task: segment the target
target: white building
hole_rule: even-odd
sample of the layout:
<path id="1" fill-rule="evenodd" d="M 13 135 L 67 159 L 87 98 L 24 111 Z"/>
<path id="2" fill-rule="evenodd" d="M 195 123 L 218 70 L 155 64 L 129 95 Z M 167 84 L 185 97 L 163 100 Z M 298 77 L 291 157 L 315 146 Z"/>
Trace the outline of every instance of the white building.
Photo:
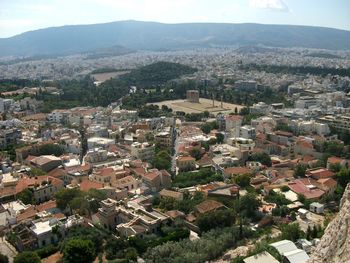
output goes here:
<path id="1" fill-rule="evenodd" d="M 264 114 L 264 115 L 270 112 L 271 108 L 269 105 L 263 102 L 259 102 L 255 104 L 254 103 L 252 107 L 250 107 L 250 113 L 255 114 Z"/>
<path id="2" fill-rule="evenodd" d="M 242 117 L 238 115 L 229 115 L 225 117 L 225 121 L 226 131 L 230 133 L 232 137 L 241 137 L 239 136 L 240 130 L 241 125 L 242 127 Z"/>
<path id="3" fill-rule="evenodd" d="M 110 145 L 114 145 L 115 144 L 115 140 L 113 139 L 104 138 L 100 137 L 92 137 L 87 140 L 88 144 L 88 148 L 90 149 L 95 148 L 99 148 L 107 149 Z"/>
<path id="4" fill-rule="evenodd" d="M 146 161 L 150 162 L 153 160 L 155 152 L 155 148 L 154 144 L 152 145 L 148 144 L 150 143 L 145 142 L 143 143 L 135 142 L 131 144 L 131 155 L 134 157 L 143 161 Z"/>
<path id="5" fill-rule="evenodd" d="M 256 137 L 256 133 L 255 128 L 249 125 L 246 125 L 240 128 L 240 137 L 247 139 L 255 139 Z"/>

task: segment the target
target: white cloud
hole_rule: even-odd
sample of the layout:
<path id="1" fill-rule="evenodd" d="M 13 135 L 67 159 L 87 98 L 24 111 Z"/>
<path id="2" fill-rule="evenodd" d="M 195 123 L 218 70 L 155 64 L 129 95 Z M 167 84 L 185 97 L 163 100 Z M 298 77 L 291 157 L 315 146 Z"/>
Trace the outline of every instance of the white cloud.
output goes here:
<path id="1" fill-rule="evenodd" d="M 250 0 L 249 4 L 250 4 L 251 7 L 255 8 L 272 10 L 277 11 L 288 12 L 290 11 L 288 7 L 284 1 L 282 0 Z"/>

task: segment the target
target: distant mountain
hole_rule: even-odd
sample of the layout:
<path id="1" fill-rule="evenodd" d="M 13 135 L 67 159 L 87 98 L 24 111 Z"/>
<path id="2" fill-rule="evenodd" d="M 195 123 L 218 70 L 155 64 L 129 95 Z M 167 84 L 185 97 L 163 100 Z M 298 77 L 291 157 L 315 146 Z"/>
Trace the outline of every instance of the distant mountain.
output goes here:
<path id="1" fill-rule="evenodd" d="M 153 22 L 125 21 L 100 24 L 55 27 L 31 31 L 8 38 L 0 38 L 0 56 L 33 56 L 64 55 L 88 52 L 97 49 L 107 49 L 112 47 L 119 46 L 123 49 L 144 50 L 157 50 L 199 47 L 207 47 L 221 45 L 256 45 L 260 44 L 273 47 L 301 47 L 327 49 L 343 49 L 350 50 L 350 31 L 318 27 L 283 25 L 241 24 L 203 23 L 171 24 L 165 24 Z"/>

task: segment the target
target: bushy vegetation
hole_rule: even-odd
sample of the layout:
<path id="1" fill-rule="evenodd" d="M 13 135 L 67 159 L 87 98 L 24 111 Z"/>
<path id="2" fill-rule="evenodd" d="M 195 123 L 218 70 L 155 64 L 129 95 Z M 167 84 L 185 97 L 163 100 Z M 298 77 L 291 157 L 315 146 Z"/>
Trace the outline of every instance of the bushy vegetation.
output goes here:
<path id="1" fill-rule="evenodd" d="M 30 251 L 25 251 L 18 254 L 17 255 L 14 259 L 14 263 L 40 263 L 41 261 L 40 257 L 37 254 L 37 253 Z"/>
<path id="2" fill-rule="evenodd" d="M 201 169 L 201 170 L 193 172 L 188 172 L 180 173 L 174 178 L 173 182 L 173 186 L 183 188 L 192 186 L 200 184 L 204 184 L 215 181 L 222 181 L 223 177 L 209 169 Z"/>
<path id="3" fill-rule="evenodd" d="M 270 155 L 264 152 L 260 153 L 255 153 L 251 155 L 250 159 L 253 161 L 255 161 L 260 162 L 260 163 L 269 167 L 273 164 L 272 163 Z"/>
<path id="4" fill-rule="evenodd" d="M 153 162 L 154 167 L 155 167 L 160 170 L 165 169 L 165 170 L 169 170 L 171 167 L 171 157 L 167 151 L 165 150 L 161 150 L 163 151 L 160 151 L 156 154 L 154 159 Z"/>
<path id="5" fill-rule="evenodd" d="M 87 192 L 80 191 L 80 190 L 75 188 L 71 189 L 65 188 L 56 193 L 55 197 L 56 199 L 58 209 L 59 207 L 62 211 L 68 208 L 73 212 L 74 211 L 82 215 L 88 215 L 92 213 L 96 213 L 99 207 L 99 202 L 107 197 L 104 192 L 96 189 L 91 189 Z"/>
<path id="6" fill-rule="evenodd" d="M 196 222 L 201 231 L 204 232 L 208 231 L 214 228 L 218 228 L 227 227 L 231 226 L 235 221 L 235 214 L 233 210 L 229 209 L 224 209 L 226 210 L 220 210 L 205 214 L 197 218 L 197 222 Z"/>
<path id="7" fill-rule="evenodd" d="M 153 205 L 165 211 L 174 210 L 178 210 L 183 212 L 186 214 L 190 213 L 196 205 L 197 205 L 205 200 L 204 194 L 201 192 L 197 191 L 192 196 L 189 192 L 185 192 L 183 196 L 183 200 L 179 201 L 171 197 L 155 198 L 153 202 Z"/>
<path id="8" fill-rule="evenodd" d="M 192 241 L 187 239 L 177 242 L 168 242 L 160 246 L 148 249 L 146 253 L 143 256 L 146 262 L 170 262 L 168 263 L 177 262 L 187 263 L 198 262 L 206 262 L 214 259 L 221 255 L 225 250 L 234 246 L 243 238 L 251 236 L 251 232 L 245 229 L 240 237 L 240 232 L 238 227 L 228 227 L 219 229 L 212 230 L 203 234 L 200 239 Z"/>
<path id="9" fill-rule="evenodd" d="M 157 85 L 162 85 L 170 80 L 178 78 L 183 75 L 192 74 L 198 70 L 191 67 L 184 65 L 176 63 L 166 62 L 157 62 L 152 64 L 133 70 L 129 73 L 122 76 L 120 78 L 125 81 L 132 85 L 135 85 L 141 87 L 149 87 Z"/>
<path id="10" fill-rule="evenodd" d="M 93 242 L 91 240 L 85 239 L 72 238 L 67 241 L 64 246 L 63 253 L 63 262 L 72 263 L 82 263 L 80 262 L 92 263 L 95 259 L 97 255 L 96 252 Z"/>
<path id="11" fill-rule="evenodd" d="M 57 252 L 58 250 L 59 252 L 59 246 L 52 245 L 48 245 L 44 247 L 36 250 L 35 251 L 41 259 L 45 258 Z"/>
<path id="12" fill-rule="evenodd" d="M 64 152 L 64 150 L 62 146 L 57 144 L 44 144 L 39 147 L 39 154 L 42 155 L 54 155 L 58 157 L 62 155 Z"/>
<path id="13" fill-rule="evenodd" d="M 284 195 L 281 193 L 276 192 L 272 190 L 270 190 L 267 196 L 265 196 L 264 200 L 271 203 L 275 203 L 279 206 L 287 205 L 293 202 L 289 201 L 291 200 L 286 199 Z"/>
<path id="14" fill-rule="evenodd" d="M 32 190 L 27 188 L 28 189 L 25 189 L 17 195 L 17 198 L 25 204 L 27 205 L 28 204 L 33 204 L 35 203 L 34 194 Z"/>

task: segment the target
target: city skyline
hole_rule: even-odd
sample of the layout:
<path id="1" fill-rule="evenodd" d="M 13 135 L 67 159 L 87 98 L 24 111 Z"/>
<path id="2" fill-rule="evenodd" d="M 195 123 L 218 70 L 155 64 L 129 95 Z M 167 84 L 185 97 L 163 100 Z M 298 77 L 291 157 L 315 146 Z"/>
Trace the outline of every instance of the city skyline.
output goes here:
<path id="1" fill-rule="evenodd" d="M 239 23 L 287 24 L 298 25 L 319 26 L 350 30 L 350 22 L 347 16 L 347 12 L 350 8 L 350 1 L 340 0 L 335 3 L 327 0 L 320 1 L 284 0 L 239 0 L 235 1 L 223 0 L 212 1 L 206 0 L 199 1 L 195 0 L 135 0 L 131 1 L 111 0 L 79 0 L 71 1 L 65 0 L 57 1 L 31 0 L 27 1 L 21 0 L 14 1 L 0 0 L 0 38 L 10 37 L 28 31 L 47 27 L 69 25 L 103 23 L 115 21 L 128 20 L 150 21 L 166 23 L 190 23 L 194 22 Z"/>

